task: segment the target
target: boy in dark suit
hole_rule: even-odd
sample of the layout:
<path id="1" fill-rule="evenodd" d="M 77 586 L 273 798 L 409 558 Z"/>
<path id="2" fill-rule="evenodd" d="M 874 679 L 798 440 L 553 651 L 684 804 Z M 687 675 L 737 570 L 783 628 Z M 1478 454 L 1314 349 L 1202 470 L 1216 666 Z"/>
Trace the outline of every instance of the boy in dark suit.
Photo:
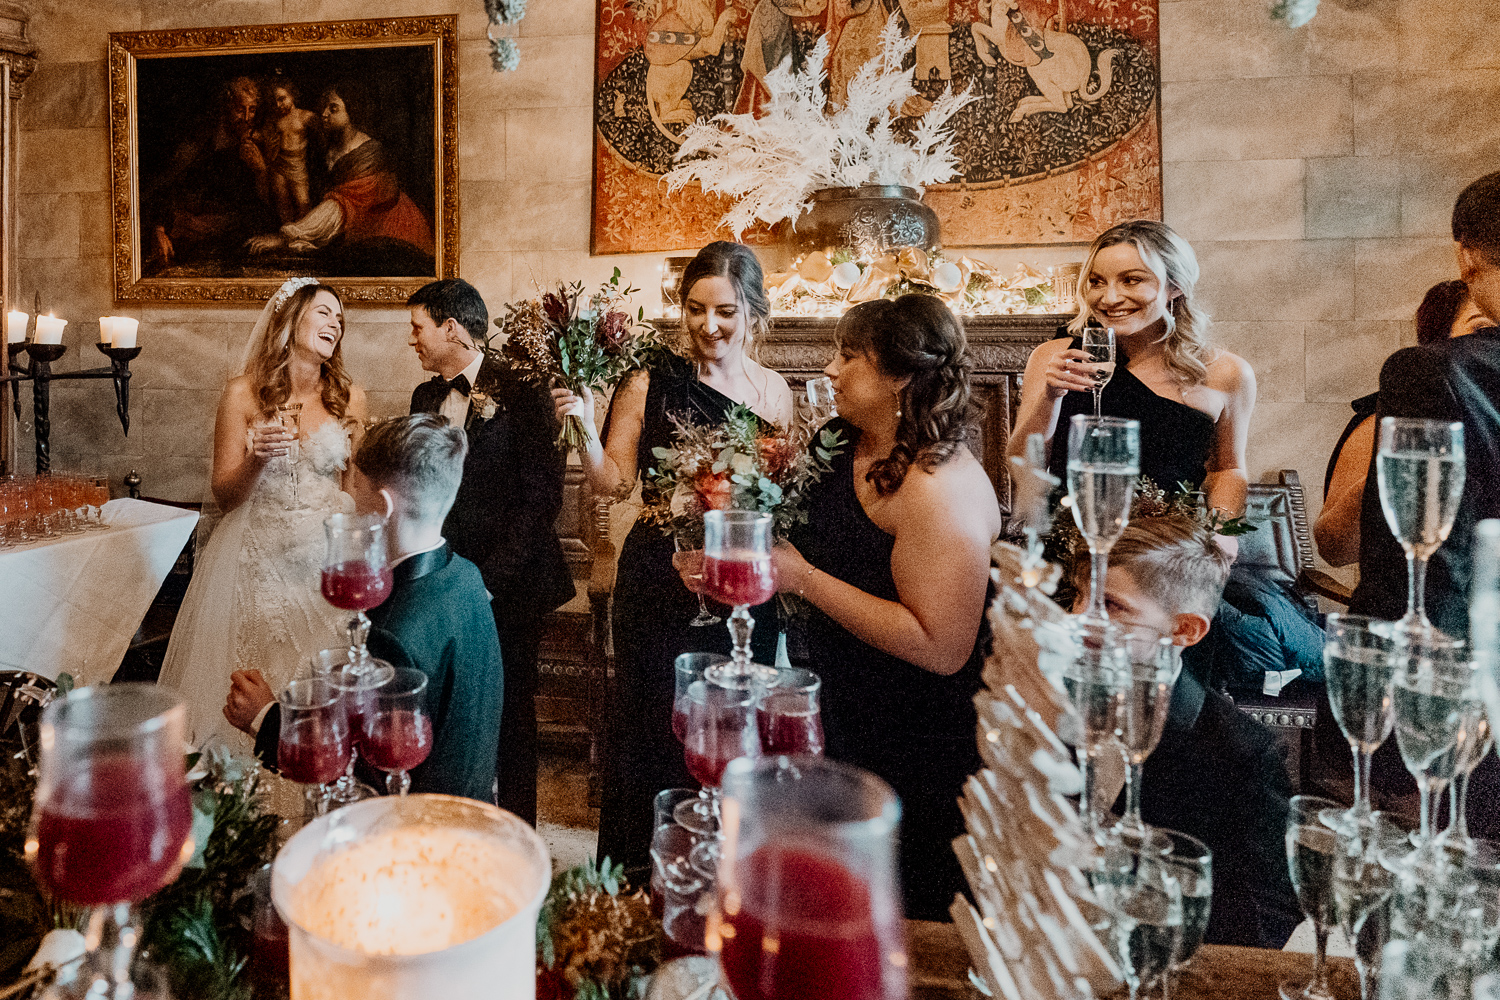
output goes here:
<path id="1" fill-rule="evenodd" d="M 355 454 L 349 486 L 359 512 L 387 516 L 387 546 L 395 582 L 389 599 L 369 613 L 373 626 L 367 643 L 371 654 L 396 666 L 417 668 L 427 675 L 426 707 L 433 720 L 434 745 L 426 761 L 411 771 L 412 791 L 452 794 L 493 802 L 496 750 L 501 728 L 503 688 L 501 653 L 482 577 L 474 563 L 454 553 L 443 536 L 443 526 L 459 484 L 467 445 L 463 433 L 436 415 L 420 414 L 382 422 L 369 429 Z M 256 754 L 274 767 L 281 715 L 259 671 L 235 672 L 224 712 L 228 721 L 256 737 Z"/>
<path id="2" fill-rule="evenodd" d="M 465 430 L 469 447 L 457 496 L 443 529 L 455 553 L 477 564 L 493 597 L 492 610 L 505 662 L 505 715 L 498 759 L 499 805 L 534 824 L 536 813 L 537 735 L 535 708 L 542 618 L 574 597 L 575 590 L 554 526 L 562 506 L 565 454 L 554 444 L 558 432 L 550 397 L 480 351 L 488 325 L 488 311 L 478 291 L 465 281 L 452 278 L 427 284 L 410 297 L 411 344 L 424 368 L 435 376 L 412 391 L 411 412 L 440 413 Z"/>
<path id="3" fill-rule="evenodd" d="M 1291 787 L 1282 756 L 1269 730 L 1235 709 L 1232 701 L 1183 672 L 1177 678 L 1162 739 L 1144 764 L 1141 791 L 1142 819 L 1149 825 L 1181 831 L 1204 841 L 1213 853 L 1213 893 L 1206 942 L 1280 949 L 1302 918 L 1290 882 L 1284 840 Z M 1193 646 L 1207 635 L 1231 566 L 1210 532 L 1183 516 L 1132 520 L 1111 551 L 1106 581 L 1106 605 L 1111 621 L 1126 628 L 1140 628 L 1171 636 L 1179 647 Z M 1124 778 L 1122 755 L 1111 783 L 1101 774 L 1101 801 L 1112 801 Z M 1087 563 L 1084 559 L 1079 606 L 1087 599 Z"/>

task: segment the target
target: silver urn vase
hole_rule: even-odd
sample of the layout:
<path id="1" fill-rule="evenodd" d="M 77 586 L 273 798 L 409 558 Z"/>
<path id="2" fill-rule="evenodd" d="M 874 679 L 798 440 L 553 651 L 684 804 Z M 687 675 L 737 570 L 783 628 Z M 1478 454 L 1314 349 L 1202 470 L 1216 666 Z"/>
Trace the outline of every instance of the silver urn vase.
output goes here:
<path id="1" fill-rule="evenodd" d="M 894 248 L 912 246 L 931 251 L 941 245 L 937 213 L 921 202 L 921 193 L 915 188 L 893 185 L 863 185 L 856 187 L 826 188 L 812 193 L 813 207 L 797 220 L 787 239 L 796 253 L 802 255 L 821 250 L 830 254 L 841 251 L 853 254 L 857 258 L 869 258 Z"/>

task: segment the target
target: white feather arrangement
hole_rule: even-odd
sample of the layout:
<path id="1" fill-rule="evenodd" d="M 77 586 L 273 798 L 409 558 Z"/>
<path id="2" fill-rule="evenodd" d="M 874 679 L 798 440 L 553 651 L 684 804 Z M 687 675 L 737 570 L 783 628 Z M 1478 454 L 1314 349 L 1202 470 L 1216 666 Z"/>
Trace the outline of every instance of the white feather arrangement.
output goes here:
<path id="1" fill-rule="evenodd" d="M 901 68 L 916 39 L 904 37 L 894 14 L 882 32 L 880 52 L 858 70 L 848 86 L 845 106 L 827 106 L 825 90 L 828 41 L 820 37 L 801 72 L 792 71 L 790 57 L 767 75 L 765 83 L 770 95 L 762 115 L 723 114 L 688 127 L 676 157 L 679 164 L 664 176 L 672 192 L 696 180 L 705 191 L 734 198 L 734 205 L 720 221 L 738 237 L 757 220 L 769 224 L 798 217 L 811 206 L 810 195 L 818 189 L 872 184 L 921 188 L 949 180 L 958 172 L 950 121 L 957 112 L 976 99 L 969 91 L 954 95 L 949 87 L 918 120 L 909 143 L 894 128 L 902 105 L 917 94 L 910 70 Z"/>

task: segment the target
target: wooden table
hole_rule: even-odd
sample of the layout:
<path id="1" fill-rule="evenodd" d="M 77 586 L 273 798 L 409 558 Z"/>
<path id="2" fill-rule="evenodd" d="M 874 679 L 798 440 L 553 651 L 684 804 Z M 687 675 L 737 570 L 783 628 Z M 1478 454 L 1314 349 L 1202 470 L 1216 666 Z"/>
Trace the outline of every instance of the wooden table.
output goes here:
<path id="1" fill-rule="evenodd" d="M 1175 1000 L 1276 1000 L 1279 981 L 1308 975 L 1312 962 L 1311 955 L 1241 947 L 1205 945 L 1172 993 Z M 908 949 L 911 960 L 911 993 L 914 1000 L 975 1000 L 982 997 L 968 982 L 969 959 L 954 925 L 947 923 L 907 921 Z M 1332 992 L 1338 997 L 1357 998 L 1360 991 L 1351 959 L 1329 959 Z"/>

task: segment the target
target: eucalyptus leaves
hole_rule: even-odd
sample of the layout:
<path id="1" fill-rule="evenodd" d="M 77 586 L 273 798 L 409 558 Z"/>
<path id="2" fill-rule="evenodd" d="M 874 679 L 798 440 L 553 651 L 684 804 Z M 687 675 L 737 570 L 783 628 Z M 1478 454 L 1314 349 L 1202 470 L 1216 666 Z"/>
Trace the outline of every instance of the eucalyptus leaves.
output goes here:
<path id="1" fill-rule="evenodd" d="M 498 72 L 512 71 L 518 68 L 520 61 L 520 50 L 515 38 L 507 36 L 497 37 L 494 32 L 495 27 L 518 24 L 526 14 L 526 0 L 483 0 L 490 24 L 487 30 L 487 37 L 491 45 L 492 68 Z"/>

